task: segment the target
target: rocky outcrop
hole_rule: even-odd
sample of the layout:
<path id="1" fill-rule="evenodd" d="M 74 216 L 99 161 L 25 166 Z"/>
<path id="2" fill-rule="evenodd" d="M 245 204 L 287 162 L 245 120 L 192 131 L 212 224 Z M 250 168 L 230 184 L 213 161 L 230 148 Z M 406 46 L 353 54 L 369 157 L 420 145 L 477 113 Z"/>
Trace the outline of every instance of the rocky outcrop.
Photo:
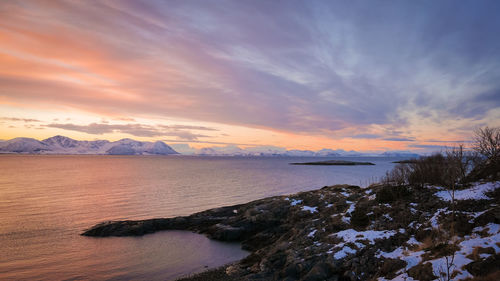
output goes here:
<path id="1" fill-rule="evenodd" d="M 85 231 L 84 236 L 137 236 L 164 230 L 188 230 L 204 234 L 211 238 L 223 241 L 240 241 L 243 248 L 252 252 L 249 256 L 226 269 L 227 274 L 238 280 L 368 280 L 380 277 L 405 279 L 411 276 L 415 279 L 432 280 L 442 275 L 437 265 L 450 251 L 462 248 L 459 260 L 467 263 L 456 268 L 463 274 L 454 273 L 456 277 L 471 277 L 496 266 L 499 247 L 494 243 L 498 237 L 499 208 L 495 202 L 499 202 L 500 189 L 492 188 L 486 189 L 489 193 L 480 200 L 465 200 L 458 203 L 455 220 L 451 220 L 450 203 L 436 195 L 440 189 L 429 187 L 419 189 L 379 185 L 373 185 L 365 189 L 347 185 L 338 185 L 287 196 L 276 196 L 243 204 L 213 209 L 183 217 L 144 220 L 140 221 L 118 221 L 101 223 Z M 443 230 L 460 221 L 461 227 L 456 229 L 459 236 L 456 241 L 463 244 L 448 245 L 445 239 L 449 233 Z M 490 248 L 471 258 L 474 243 L 480 243 L 483 248 Z"/>

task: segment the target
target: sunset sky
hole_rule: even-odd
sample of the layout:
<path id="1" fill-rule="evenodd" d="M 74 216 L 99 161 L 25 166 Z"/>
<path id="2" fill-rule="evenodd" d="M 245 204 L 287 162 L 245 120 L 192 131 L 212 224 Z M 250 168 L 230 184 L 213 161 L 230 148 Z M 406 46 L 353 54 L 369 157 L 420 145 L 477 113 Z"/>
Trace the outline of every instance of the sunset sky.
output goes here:
<path id="1" fill-rule="evenodd" d="M 318 150 L 324 148 L 366 151 L 405 150 L 421 152 L 468 140 L 474 128 L 500 124 L 500 1 L 256 1 L 252 0 L 212 1 L 54 1 L 0 1 L 0 140 L 26 136 L 41 139 L 60 134 L 80 140 L 133 138 L 139 140 L 162 140 L 169 144 L 184 143 L 196 148 L 229 145 L 248 147 L 265 145 L 294 149 Z"/>

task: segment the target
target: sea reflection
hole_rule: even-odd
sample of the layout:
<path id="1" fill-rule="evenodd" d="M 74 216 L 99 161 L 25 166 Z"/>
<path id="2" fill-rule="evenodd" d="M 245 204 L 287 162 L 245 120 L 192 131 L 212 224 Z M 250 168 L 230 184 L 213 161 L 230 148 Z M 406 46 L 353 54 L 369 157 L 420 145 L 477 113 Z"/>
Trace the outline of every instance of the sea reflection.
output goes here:
<path id="1" fill-rule="evenodd" d="M 0 257 L 0 280 L 13 279 L 152 279 L 167 280 L 191 272 L 237 260 L 247 254 L 236 245 L 222 244 L 193 233 L 179 232 L 163 232 L 136 238 L 91 238 L 78 235 L 85 229 L 97 223 L 108 220 L 139 219 L 185 215 L 215 207 L 243 203 L 273 195 L 293 193 L 318 188 L 330 184 L 343 183 L 358 184 L 362 181 L 382 175 L 393 166 L 391 158 L 366 159 L 378 165 L 372 166 L 328 167 L 295 166 L 287 164 L 298 160 L 290 158 L 247 158 L 160 156 L 56 156 L 0 155 L 0 237 L 2 253 Z"/>

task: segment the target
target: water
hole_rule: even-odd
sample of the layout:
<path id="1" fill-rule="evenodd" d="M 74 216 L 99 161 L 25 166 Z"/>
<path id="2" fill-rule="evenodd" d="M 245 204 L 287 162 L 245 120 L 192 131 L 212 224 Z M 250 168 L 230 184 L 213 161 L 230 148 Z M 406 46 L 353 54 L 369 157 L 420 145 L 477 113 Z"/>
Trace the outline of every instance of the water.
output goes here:
<path id="1" fill-rule="evenodd" d="M 239 245 L 212 241 L 203 236 L 187 232 L 167 231 L 141 237 L 107 238 L 95 238 L 79 236 L 82 230 L 105 220 L 140 219 L 186 215 L 211 208 L 242 203 L 269 196 L 287 194 L 319 188 L 326 185 L 341 183 L 364 185 L 373 182 L 394 166 L 391 162 L 400 159 L 392 158 L 356 158 L 355 161 L 372 161 L 376 166 L 290 166 L 289 162 L 318 161 L 313 158 L 274 158 L 154 156 L 56 156 L 0 155 L 0 279 L 72 279 L 111 279 L 172 280 L 186 274 L 201 271 L 207 267 L 215 267 L 243 258 L 247 253 L 239 249 Z"/>

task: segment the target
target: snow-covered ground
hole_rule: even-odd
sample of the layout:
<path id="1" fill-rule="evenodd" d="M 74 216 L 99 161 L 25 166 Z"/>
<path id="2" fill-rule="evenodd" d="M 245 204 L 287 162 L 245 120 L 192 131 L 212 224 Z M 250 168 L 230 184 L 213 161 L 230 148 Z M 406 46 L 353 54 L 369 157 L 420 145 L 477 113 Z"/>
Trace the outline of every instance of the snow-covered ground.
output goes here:
<path id="1" fill-rule="evenodd" d="M 475 228 L 472 235 L 464 236 L 458 244 L 460 250 L 455 252 L 454 256 L 448 256 L 448 260 L 453 259 L 453 263 L 451 267 L 452 271 L 457 270 L 459 271 L 458 275 L 453 278 L 453 280 L 460 280 L 474 277 L 463 267 L 466 265 L 474 261 L 467 257 L 472 254 L 476 248 L 493 248 L 496 254 L 500 253 L 500 248 L 498 244 L 500 243 L 500 225 L 491 223 L 486 226 Z M 399 259 L 403 260 L 407 263 L 406 267 L 398 272 L 399 275 L 392 279 L 379 278 L 378 281 L 387 280 L 415 280 L 409 276 L 408 277 L 407 271 L 411 268 L 422 262 L 425 251 L 421 250 L 412 251 L 407 247 L 400 247 L 393 251 L 394 252 L 387 253 L 380 251 L 377 256 L 394 259 Z M 424 261 L 423 264 L 431 263 L 434 275 L 439 276 L 441 273 L 446 271 L 447 265 L 446 257 L 440 257 L 440 258 Z M 482 237 L 477 233 L 486 230 L 489 236 Z M 482 254 L 481 258 L 486 258 L 492 255 L 490 254 Z"/>

